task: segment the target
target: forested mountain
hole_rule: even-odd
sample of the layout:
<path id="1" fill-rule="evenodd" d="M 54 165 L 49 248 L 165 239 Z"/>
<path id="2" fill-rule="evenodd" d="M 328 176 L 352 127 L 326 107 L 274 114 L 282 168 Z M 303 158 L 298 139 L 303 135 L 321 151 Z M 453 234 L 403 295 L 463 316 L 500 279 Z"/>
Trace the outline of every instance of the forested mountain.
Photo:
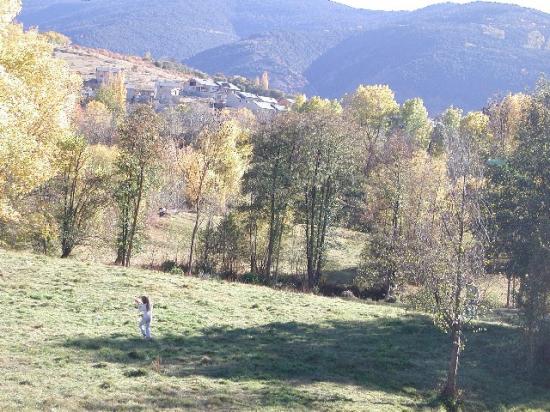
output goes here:
<path id="1" fill-rule="evenodd" d="M 54 29 L 70 36 L 74 41 L 86 46 L 107 48 L 119 52 L 139 54 L 149 51 L 156 57 L 168 56 L 180 59 L 185 59 L 210 48 L 230 43 L 261 33 L 296 31 L 326 33 L 363 30 L 366 17 L 381 14 L 376 12 L 359 11 L 352 8 L 325 1 L 311 0 L 173 0 L 164 0 L 153 5 L 149 0 L 25 0 L 23 13 L 18 18 L 26 25 L 37 25 L 44 30 Z"/>
<path id="2" fill-rule="evenodd" d="M 469 109 L 480 108 L 490 97 L 510 91 L 522 91 L 534 85 L 539 77 L 550 67 L 550 15 L 514 6 L 483 3 L 476 3 L 460 6 L 448 4 L 430 7 L 410 14 L 401 23 L 375 30 L 370 30 L 348 38 L 324 54 L 307 68 L 304 74 L 308 81 L 306 92 L 336 97 L 351 91 L 360 83 L 389 83 L 400 100 L 421 96 L 432 111 L 440 111 L 451 104 Z"/>
<path id="3" fill-rule="evenodd" d="M 165 0 L 153 6 L 147 0 L 26 0 L 20 20 L 27 25 L 37 25 L 43 30 L 57 30 L 70 36 L 74 42 L 88 46 L 141 55 L 149 51 L 156 57 L 173 57 L 199 69 L 212 73 L 238 74 L 253 78 L 265 71 L 270 73 L 272 87 L 290 91 L 298 91 L 330 97 L 337 97 L 356 88 L 359 83 L 388 83 L 401 100 L 414 96 L 422 96 L 432 112 L 436 112 L 452 104 L 471 109 L 482 107 L 493 95 L 530 88 L 550 64 L 550 15 L 540 12 L 515 6 L 481 2 L 462 5 L 447 3 L 411 12 L 377 12 L 353 9 L 333 2 L 317 0 L 200 0 Z"/>

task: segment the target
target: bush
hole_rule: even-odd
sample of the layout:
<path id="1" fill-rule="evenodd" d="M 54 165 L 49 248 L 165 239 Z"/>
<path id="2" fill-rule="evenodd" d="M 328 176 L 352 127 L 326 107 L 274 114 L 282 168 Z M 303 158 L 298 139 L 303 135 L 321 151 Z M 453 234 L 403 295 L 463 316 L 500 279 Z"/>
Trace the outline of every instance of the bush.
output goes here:
<path id="1" fill-rule="evenodd" d="M 265 285 L 266 283 L 265 279 L 262 275 L 255 273 L 248 272 L 240 276 L 239 281 L 243 283 L 250 284 L 261 285 Z"/>
<path id="2" fill-rule="evenodd" d="M 178 267 L 177 262 L 172 260 L 165 260 L 161 265 L 161 271 L 166 272 L 171 272 Z"/>
<path id="3" fill-rule="evenodd" d="M 184 274 L 184 272 L 182 268 L 178 266 L 174 267 L 168 272 L 173 275 L 179 276 Z"/>
<path id="4" fill-rule="evenodd" d="M 200 231 L 197 244 L 198 258 L 196 269 L 201 272 L 210 273 L 220 273 L 222 278 L 235 280 L 238 273 L 243 269 L 243 263 L 246 259 L 248 254 L 248 246 L 245 229 L 235 214 L 231 213 L 223 218 L 215 227 L 209 222 L 206 228 Z"/>

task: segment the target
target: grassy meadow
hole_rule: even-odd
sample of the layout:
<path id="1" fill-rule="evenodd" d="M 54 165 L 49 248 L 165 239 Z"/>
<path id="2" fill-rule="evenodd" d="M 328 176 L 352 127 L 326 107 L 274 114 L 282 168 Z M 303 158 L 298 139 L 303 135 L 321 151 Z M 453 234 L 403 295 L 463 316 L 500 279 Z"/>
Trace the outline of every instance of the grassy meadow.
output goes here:
<path id="1" fill-rule="evenodd" d="M 128 269 L 0 250 L 0 300 L 4 309 L 0 338 L 0 409 L 4 411 L 41 410 L 151 410 L 155 409 L 224 410 L 336 410 L 362 411 L 441 410 L 436 394 L 444 376 L 449 345 L 448 338 L 434 327 L 427 317 L 396 306 L 278 291 L 262 287 L 179 276 L 137 269 Z M 477 324 L 481 331 L 469 334 L 460 377 L 465 410 L 550 410 L 550 389 L 529 384 L 520 367 L 519 342 L 522 336 L 513 325 L 494 320 Z M 153 341 L 142 341 L 137 328 L 137 312 L 132 306 L 133 296 L 147 292 L 154 301 Z"/>

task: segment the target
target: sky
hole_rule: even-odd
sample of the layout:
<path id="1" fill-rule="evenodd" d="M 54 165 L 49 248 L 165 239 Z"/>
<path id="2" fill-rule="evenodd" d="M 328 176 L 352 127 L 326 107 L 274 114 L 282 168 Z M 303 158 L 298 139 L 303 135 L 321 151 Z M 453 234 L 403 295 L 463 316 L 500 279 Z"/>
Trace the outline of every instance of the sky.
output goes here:
<path id="1" fill-rule="evenodd" d="M 335 0 L 341 3 L 347 4 L 354 7 L 358 7 L 376 10 L 413 10 L 433 4 L 442 2 L 441 0 L 437 1 L 438 0 Z M 497 0 L 501 3 L 509 3 L 537 9 L 550 13 L 550 0 Z M 468 0 L 454 0 L 455 3 L 468 3 Z"/>

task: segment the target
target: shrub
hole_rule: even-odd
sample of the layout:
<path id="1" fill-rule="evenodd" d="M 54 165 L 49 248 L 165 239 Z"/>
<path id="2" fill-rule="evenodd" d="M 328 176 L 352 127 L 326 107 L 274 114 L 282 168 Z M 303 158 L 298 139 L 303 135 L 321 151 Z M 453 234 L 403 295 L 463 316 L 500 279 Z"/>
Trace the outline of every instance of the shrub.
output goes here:
<path id="1" fill-rule="evenodd" d="M 168 273 L 177 268 L 177 262 L 172 260 L 165 260 L 161 265 L 161 271 L 166 272 Z"/>
<path id="2" fill-rule="evenodd" d="M 242 283 L 260 285 L 265 285 L 265 279 L 262 275 L 255 273 L 248 272 L 244 274 L 238 279 L 242 282 Z"/>
<path id="3" fill-rule="evenodd" d="M 182 268 L 178 266 L 176 266 L 172 268 L 169 273 L 173 275 L 180 276 L 184 274 L 184 272 Z"/>

